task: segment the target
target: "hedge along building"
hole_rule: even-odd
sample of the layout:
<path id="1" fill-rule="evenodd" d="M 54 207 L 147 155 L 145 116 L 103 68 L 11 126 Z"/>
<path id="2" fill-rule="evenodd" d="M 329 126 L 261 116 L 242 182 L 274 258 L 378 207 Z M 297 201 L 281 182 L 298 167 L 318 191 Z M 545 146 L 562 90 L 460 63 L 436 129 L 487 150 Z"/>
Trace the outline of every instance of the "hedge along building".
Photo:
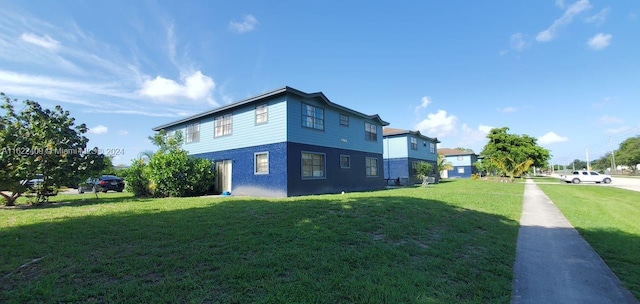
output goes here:
<path id="1" fill-rule="evenodd" d="M 184 148 L 190 155 L 215 160 L 217 173 L 215 189 L 220 192 L 229 191 L 235 195 L 282 197 L 313 194 L 336 193 L 343 191 L 361 191 L 383 189 L 385 185 L 382 169 L 383 158 L 382 127 L 389 124 L 376 115 L 367 115 L 331 102 L 322 92 L 306 93 L 290 87 L 284 87 L 260 95 L 153 128 L 154 131 L 166 130 L 168 136 L 179 129 L 184 135 Z"/>

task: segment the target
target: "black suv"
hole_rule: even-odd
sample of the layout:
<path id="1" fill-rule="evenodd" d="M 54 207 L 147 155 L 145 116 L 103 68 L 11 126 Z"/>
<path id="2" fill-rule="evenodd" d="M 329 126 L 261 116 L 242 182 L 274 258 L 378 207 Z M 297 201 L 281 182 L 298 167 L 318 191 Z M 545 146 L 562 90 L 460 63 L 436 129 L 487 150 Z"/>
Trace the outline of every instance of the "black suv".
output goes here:
<path id="1" fill-rule="evenodd" d="M 105 192 L 111 190 L 119 192 L 122 192 L 124 188 L 124 181 L 122 178 L 112 175 L 103 175 L 98 178 L 89 178 L 85 183 L 78 185 L 78 193 L 84 193 L 85 191 L 96 192 L 100 191 Z"/>

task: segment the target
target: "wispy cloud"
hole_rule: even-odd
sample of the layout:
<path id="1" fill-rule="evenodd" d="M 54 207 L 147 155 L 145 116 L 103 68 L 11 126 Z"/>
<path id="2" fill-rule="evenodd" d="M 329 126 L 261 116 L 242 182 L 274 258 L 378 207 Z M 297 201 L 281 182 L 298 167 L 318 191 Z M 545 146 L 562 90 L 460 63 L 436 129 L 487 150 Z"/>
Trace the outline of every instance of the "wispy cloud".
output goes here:
<path id="1" fill-rule="evenodd" d="M 608 134 L 614 135 L 626 133 L 631 130 L 631 128 L 626 126 L 622 126 L 624 127 L 615 128 L 611 128 L 606 130 L 605 133 Z"/>
<path id="2" fill-rule="evenodd" d="M 99 135 L 108 133 L 108 127 L 100 124 L 96 126 L 91 128 L 90 127 L 88 133 Z"/>
<path id="3" fill-rule="evenodd" d="M 518 110 L 514 107 L 512 107 L 508 106 L 510 107 L 501 108 L 497 108 L 497 111 L 504 114 L 516 112 Z"/>
<path id="4" fill-rule="evenodd" d="M 469 126 L 466 123 L 461 126 L 462 135 L 458 145 L 464 147 L 468 147 L 475 146 L 477 143 L 489 141 L 486 137 L 487 135 L 493 127 L 481 124 L 475 129 Z"/>
<path id="5" fill-rule="evenodd" d="M 593 23 L 599 26 L 603 24 L 606 20 L 610 11 L 609 7 L 602 9 L 601 11 L 596 14 L 586 18 L 585 22 L 589 23 Z"/>
<path id="6" fill-rule="evenodd" d="M 592 7 L 588 0 L 578 0 L 578 1 L 569 6 L 565 11 L 562 17 L 555 20 L 548 28 L 543 31 L 539 32 L 536 37 L 536 41 L 541 42 L 548 42 L 554 39 L 557 35 L 560 30 L 570 24 L 573 20 L 575 16 L 583 12 L 588 10 Z M 563 2 L 561 2 L 562 6 L 560 7 L 564 7 Z M 556 5 L 559 3 L 556 1 Z"/>
<path id="7" fill-rule="evenodd" d="M 30 33 L 23 33 L 20 38 L 24 41 L 29 43 L 34 44 L 47 49 L 53 51 L 57 50 L 60 44 L 60 42 L 48 36 L 49 35 L 40 36 Z"/>
<path id="8" fill-rule="evenodd" d="M 510 48 L 518 51 L 522 51 L 526 48 L 528 44 L 525 40 L 522 33 L 514 33 L 510 38 Z"/>
<path id="9" fill-rule="evenodd" d="M 258 21 L 254 16 L 250 15 L 245 15 L 242 21 L 240 22 L 233 21 L 233 20 L 229 22 L 229 29 L 233 31 L 241 34 L 246 32 L 253 31 L 257 25 Z"/>
<path id="10" fill-rule="evenodd" d="M 591 49 L 596 50 L 601 50 L 609 46 L 611 42 L 612 36 L 613 35 L 609 34 L 598 33 L 593 37 L 588 40 L 587 44 Z"/>
<path id="11" fill-rule="evenodd" d="M 542 145 L 549 145 L 557 143 L 566 142 L 569 140 L 568 137 L 564 137 L 559 135 L 552 131 L 547 133 L 542 136 L 538 137 L 538 143 Z"/>
<path id="12" fill-rule="evenodd" d="M 126 136 L 130 133 L 126 130 L 118 130 L 117 135 L 120 136 Z"/>
<path id="13" fill-rule="evenodd" d="M 607 115 L 604 115 L 600 117 L 598 121 L 602 124 L 617 124 L 622 123 L 625 121 L 621 118 Z"/>
<path id="14" fill-rule="evenodd" d="M 458 120 L 456 116 L 447 114 L 446 110 L 440 110 L 436 113 L 432 113 L 428 114 L 426 119 L 424 119 L 413 127 L 418 130 L 422 133 L 431 136 L 442 137 L 451 136 L 456 134 L 456 127 Z"/>
<path id="15" fill-rule="evenodd" d="M 418 113 L 419 113 L 420 110 L 425 109 L 429 106 L 432 102 L 429 96 L 423 96 L 421 99 L 421 104 L 415 107 L 415 112 Z"/>
<path id="16" fill-rule="evenodd" d="M 601 100 L 603 101 L 593 103 L 592 106 L 594 108 L 599 109 L 603 108 L 607 106 L 611 103 L 611 99 L 610 97 L 606 97 Z"/>
<path id="17" fill-rule="evenodd" d="M 186 98 L 192 100 L 210 100 L 211 92 L 215 87 L 215 83 L 212 78 L 205 75 L 200 71 L 197 71 L 190 75 L 181 75 L 181 83 L 159 76 L 153 79 L 149 79 L 144 82 L 139 92 L 140 95 L 150 97 L 163 102 L 176 103 L 178 98 Z"/>

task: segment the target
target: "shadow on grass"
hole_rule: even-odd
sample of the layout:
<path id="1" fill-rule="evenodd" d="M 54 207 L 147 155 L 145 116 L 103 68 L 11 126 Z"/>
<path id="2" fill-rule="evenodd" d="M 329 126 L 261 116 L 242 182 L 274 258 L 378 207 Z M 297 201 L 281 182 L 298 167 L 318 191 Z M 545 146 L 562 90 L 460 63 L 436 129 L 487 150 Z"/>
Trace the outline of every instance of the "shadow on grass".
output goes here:
<path id="1" fill-rule="evenodd" d="M 253 302 L 376 303 L 465 303 L 509 303 L 518 223 L 508 218 L 448 205 L 444 202 L 390 194 L 370 197 L 352 196 L 305 197 L 278 201 L 235 198 L 198 199 L 194 202 L 168 199 L 142 204 L 141 208 L 100 216 L 89 215 L 53 221 L 41 220 L 34 224 L 0 230 L 0 303 L 44 302 L 202 302 L 245 303 Z M 164 204 L 190 204 L 189 209 L 165 211 Z M 96 204 L 119 199 L 101 198 Z M 43 258 L 30 264 L 24 264 L 38 258 Z M 84 202 L 72 202 L 84 207 Z"/>

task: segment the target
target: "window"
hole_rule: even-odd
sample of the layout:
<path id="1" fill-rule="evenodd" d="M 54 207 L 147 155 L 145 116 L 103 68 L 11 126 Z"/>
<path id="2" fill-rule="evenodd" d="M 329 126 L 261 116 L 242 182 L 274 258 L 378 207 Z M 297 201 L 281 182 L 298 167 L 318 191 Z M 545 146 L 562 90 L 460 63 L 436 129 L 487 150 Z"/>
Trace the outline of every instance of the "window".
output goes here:
<path id="1" fill-rule="evenodd" d="M 165 136 L 165 141 L 167 141 L 174 137 L 175 133 L 175 131 L 173 130 L 169 130 L 171 131 L 166 131 Z"/>
<path id="2" fill-rule="evenodd" d="M 377 141 L 377 126 L 373 124 L 367 123 L 365 121 L 365 139 L 371 141 Z"/>
<path id="3" fill-rule="evenodd" d="M 459 167 L 457 170 L 457 171 L 459 174 L 463 174 L 465 172 L 464 167 Z"/>
<path id="4" fill-rule="evenodd" d="M 340 158 L 340 167 L 343 168 L 350 168 L 350 156 L 348 155 L 341 155 Z"/>
<path id="5" fill-rule="evenodd" d="M 457 156 L 457 160 L 460 161 L 464 160 L 463 159 L 463 156 Z"/>
<path id="6" fill-rule="evenodd" d="M 318 153 L 302 152 L 302 179 L 325 178 L 325 154 Z"/>
<path id="7" fill-rule="evenodd" d="M 256 106 L 255 111 L 255 124 L 260 124 L 267 123 L 268 119 L 268 108 L 266 104 Z"/>
<path id="8" fill-rule="evenodd" d="M 430 153 L 435 153 L 435 145 L 434 143 L 430 143 L 429 145 Z"/>
<path id="9" fill-rule="evenodd" d="M 254 153 L 254 174 L 268 174 L 269 172 L 269 156 L 268 152 L 262 152 L 258 153 Z"/>
<path id="10" fill-rule="evenodd" d="M 198 142 L 199 140 L 199 123 L 195 123 L 187 125 L 186 129 L 186 133 L 185 142 L 187 143 Z"/>
<path id="11" fill-rule="evenodd" d="M 342 114 L 340 114 L 340 125 L 343 126 L 349 126 L 349 116 Z"/>
<path id="12" fill-rule="evenodd" d="M 425 141 L 423 141 L 423 147 L 427 147 L 427 142 Z M 434 152 L 432 151 L 431 151 L 432 153 Z"/>
<path id="13" fill-rule="evenodd" d="M 411 145 L 411 149 L 413 150 L 417 150 L 418 149 L 418 145 L 417 140 L 416 138 L 410 138 Z"/>
<path id="14" fill-rule="evenodd" d="M 417 175 L 418 167 L 419 162 L 413 161 L 412 164 L 412 176 L 416 176 Z"/>
<path id="15" fill-rule="evenodd" d="M 305 104 L 302 104 L 302 126 L 306 127 L 320 130 L 324 130 L 324 109 Z"/>
<path id="16" fill-rule="evenodd" d="M 366 176 L 370 177 L 374 176 L 378 176 L 378 159 L 376 158 L 367 157 L 365 158 L 366 172 Z"/>
<path id="17" fill-rule="evenodd" d="M 232 125 L 232 116 L 231 114 L 227 114 L 222 116 L 216 117 L 214 123 L 215 127 L 214 137 L 219 137 L 229 135 L 231 135 Z"/>

